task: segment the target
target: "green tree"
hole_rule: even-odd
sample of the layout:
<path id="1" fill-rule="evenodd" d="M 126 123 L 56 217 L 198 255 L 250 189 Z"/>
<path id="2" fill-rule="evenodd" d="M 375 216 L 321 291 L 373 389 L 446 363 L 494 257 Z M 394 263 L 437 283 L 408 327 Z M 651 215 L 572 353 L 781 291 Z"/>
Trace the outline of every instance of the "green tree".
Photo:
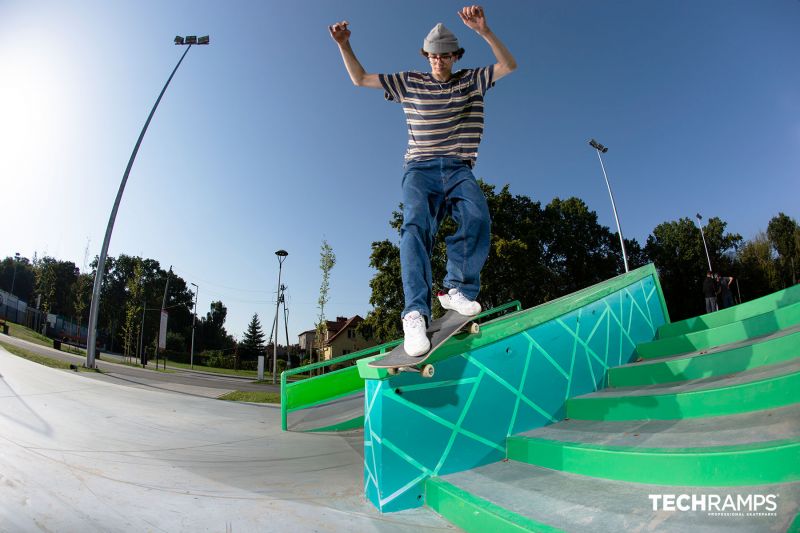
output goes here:
<path id="1" fill-rule="evenodd" d="M 479 298 L 484 308 L 491 308 L 511 300 L 519 300 L 524 307 L 530 307 L 613 276 L 623 271 L 622 257 L 616 236 L 597 222 L 597 217 L 580 199 L 554 200 L 545 208 L 527 196 L 511 194 L 508 184 L 500 189 L 478 180 L 487 199 L 492 223 L 490 252 L 481 275 L 481 292 Z M 404 306 L 399 249 L 391 240 L 372 242 L 370 265 L 377 272 L 370 281 L 372 310 L 358 327 L 365 337 L 385 341 L 402 336 L 400 314 Z M 455 222 L 447 216 L 442 222 L 432 250 L 431 265 L 434 283 L 439 283 L 446 274 L 446 237 L 456 230 Z M 644 265 L 645 255 L 637 242 L 628 240 L 628 246 L 634 254 L 632 265 Z M 391 215 L 390 226 L 399 232 L 402 225 L 402 206 Z M 434 297 L 432 313 L 436 318 L 443 312 Z M 434 286 L 434 291 L 443 288 Z"/>
<path id="2" fill-rule="evenodd" d="M 101 288 L 100 311 L 98 319 L 98 336 L 110 351 L 124 344 L 123 325 L 125 321 L 125 308 L 127 300 L 127 284 L 133 273 L 137 260 L 141 263 L 142 273 L 143 301 L 146 300 L 148 312 L 145 314 L 144 343 L 156 345 L 160 321 L 158 312 L 164 299 L 164 289 L 169 275 L 169 283 L 165 307 L 169 314 L 168 331 L 181 334 L 178 338 L 186 339 L 180 351 L 189 351 L 189 340 L 191 336 L 193 297 L 184 280 L 176 274 L 170 274 L 161 268 L 158 261 L 121 254 L 117 257 L 108 257 L 106 264 L 106 271 Z M 97 266 L 97 258 L 91 264 L 93 279 Z"/>
<path id="3" fill-rule="evenodd" d="M 318 359 L 322 357 L 325 343 L 327 336 L 327 321 L 325 315 L 325 306 L 329 300 L 330 280 L 330 273 L 336 262 L 336 258 L 332 248 L 324 238 L 323 240 L 320 253 L 320 268 L 322 272 L 322 278 L 318 302 L 319 311 L 318 321 L 316 325 L 316 335 L 315 339 L 317 346 Z"/>
<path id="4" fill-rule="evenodd" d="M 764 232 L 760 232 L 752 239 L 739 247 L 737 257 L 740 265 L 739 276 L 742 280 L 741 287 L 744 294 L 743 298 L 748 297 L 750 299 L 762 296 L 781 289 L 782 285 L 780 267 L 774 256 L 771 240 Z"/>
<path id="5" fill-rule="evenodd" d="M 770 242 L 777 252 L 781 263 L 781 276 L 785 283 L 791 282 L 792 286 L 797 283 L 796 269 L 800 260 L 800 228 L 794 219 L 781 212 L 769 221 L 767 229 L 767 235 Z"/>
<path id="6" fill-rule="evenodd" d="M 260 321 L 257 314 L 254 314 L 244 334 L 243 338 L 238 347 L 238 354 L 241 358 L 246 359 L 254 358 L 265 353 L 266 348 L 264 344 L 265 338 Z"/>
<path id="7" fill-rule="evenodd" d="M 644 251 L 657 267 L 661 284 L 671 317 L 674 321 L 704 313 L 702 290 L 702 281 L 708 269 L 708 265 L 699 228 L 695 224 L 691 219 L 685 217 L 678 220 L 659 224 L 648 238 Z M 709 219 L 704 229 L 705 237 L 713 267 L 717 272 L 730 273 L 733 269 L 733 263 L 728 252 L 742 243 L 741 235 L 725 233 L 726 223 L 715 217 Z"/>
<path id="8" fill-rule="evenodd" d="M 598 223 L 596 212 L 589 210 L 587 205 L 581 200 L 573 197 L 566 200 L 555 198 L 545 207 L 545 220 L 550 233 L 547 243 L 547 260 L 549 268 L 554 275 L 548 299 L 572 292 L 610 278 L 624 271 L 618 241 L 614 244 L 614 236 L 608 228 Z"/>
<path id="9" fill-rule="evenodd" d="M 133 275 L 129 277 L 126 284 L 127 298 L 125 309 L 125 317 L 123 325 L 123 352 L 126 357 L 135 356 L 140 331 L 144 290 L 142 281 L 143 275 L 143 267 L 140 259 L 137 257 L 134 263 Z"/>
<path id="10" fill-rule="evenodd" d="M 78 328 L 78 336 L 82 336 L 81 327 L 88 319 L 88 314 L 91 301 L 91 293 L 93 282 L 93 278 L 88 274 L 79 274 L 77 279 L 73 286 L 73 307 Z"/>
<path id="11" fill-rule="evenodd" d="M 17 259 L 11 256 L 7 256 L 0 264 L 0 287 L 11 294 L 12 282 L 14 289 L 14 295 L 32 305 L 35 300 L 34 290 L 36 283 L 36 275 L 32 264 L 27 258 L 21 257 Z"/>

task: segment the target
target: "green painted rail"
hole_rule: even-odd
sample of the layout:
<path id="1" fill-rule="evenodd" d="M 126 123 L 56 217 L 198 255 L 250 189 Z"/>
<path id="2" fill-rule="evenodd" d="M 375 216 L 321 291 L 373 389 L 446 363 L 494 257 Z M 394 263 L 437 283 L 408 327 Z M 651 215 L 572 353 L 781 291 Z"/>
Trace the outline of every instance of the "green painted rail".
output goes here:
<path id="1" fill-rule="evenodd" d="M 641 386 L 721 376 L 749 370 L 763 366 L 784 362 L 800 356 L 800 330 L 793 333 L 740 347 L 687 357 L 654 362 L 634 364 L 613 368 L 608 371 L 609 387 Z"/>
<path id="2" fill-rule="evenodd" d="M 352 366 L 303 380 L 292 382 L 286 381 L 289 376 L 305 373 L 368 356 L 385 352 L 399 344 L 402 340 L 396 340 L 336 358 L 287 370 L 281 373 L 281 418 L 282 430 L 286 431 L 288 424 L 288 413 L 300 409 L 307 408 L 355 393 L 363 391 L 363 379 L 359 376 L 357 367 Z"/>
<path id="3" fill-rule="evenodd" d="M 800 301 L 800 284 L 723 310 L 662 325 L 657 331 L 657 340 L 717 327 L 754 317 Z"/>
<path id="4" fill-rule="evenodd" d="M 800 301 L 781 308 L 741 321 L 713 328 L 677 336 L 639 344 L 634 352 L 639 356 L 646 359 L 676 355 L 742 341 L 771 334 L 784 329 L 800 324 Z"/>
<path id="5" fill-rule="evenodd" d="M 665 485 L 720 486 L 733 486 L 771 484 L 800 481 L 800 441 L 794 439 L 726 446 L 682 448 L 644 448 L 567 442 L 525 437 L 511 437 L 507 440 L 508 458 L 546 468 L 577 474 L 621 481 Z"/>
<path id="6" fill-rule="evenodd" d="M 401 343 L 402 338 L 336 358 L 287 370 L 281 373 L 281 424 L 284 431 L 288 430 L 288 413 L 316 406 L 338 399 L 362 392 L 364 387 L 363 380 L 356 365 L 290 383 L 287 378 L 293 375 L 311 372 L 315 370 L 354 360 L 362 360 L 369 361 L 386 353 Z M 515 300 L 483 312 L 476 316 L 476 320 L 502 313 L 512 309 L 516 311 L 521 311 L 521 303 Z M 329 430 L 353 429 L 355 422 L 351 420 L 324 429 Z M 313 431 L 322 431 L 323 429 L 317 429 Z M 363 414 L 359 419 L 363 421 Z"/>

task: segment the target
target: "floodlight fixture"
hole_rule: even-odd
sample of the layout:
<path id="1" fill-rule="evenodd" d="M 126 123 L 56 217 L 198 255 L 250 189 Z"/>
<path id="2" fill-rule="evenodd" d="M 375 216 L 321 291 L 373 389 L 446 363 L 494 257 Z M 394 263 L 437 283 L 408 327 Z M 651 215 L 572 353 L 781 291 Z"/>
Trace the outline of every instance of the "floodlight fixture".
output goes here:
<path id="1" fill-rule="evenodd" d="M 594 139 L 591 139 L 588 144 L 597 150 L 603 153 L 607 153 L 608 149 L 608 148 L 603 145 L 599 143 Z"/>

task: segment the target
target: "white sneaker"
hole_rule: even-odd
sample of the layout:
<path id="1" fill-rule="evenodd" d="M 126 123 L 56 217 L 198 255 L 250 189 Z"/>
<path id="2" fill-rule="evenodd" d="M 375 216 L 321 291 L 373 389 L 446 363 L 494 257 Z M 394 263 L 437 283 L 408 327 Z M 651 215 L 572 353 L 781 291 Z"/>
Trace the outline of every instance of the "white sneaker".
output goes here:
<path id="1" fill-rule="evenodd" d="M 417 311 L 412 311 L 403 318 L 404 342 L 403 348 L 408 355 L 414 357 L 418 357 L 423 355 L 429 351 L 430 347 L 430 342 L 426 334 L 426 324 L 425 317 Z"/>
<path id="2" fill-rule="evenodd" d="M 480 304 L 476 301 L 470 300 L 462 293 L 457 289 L 453 288 L 446 292 L 439 292 L 438 298 L 443 308 L 447 310 L 454 310 L 460 314 L 466 316 L 473 316 L 479 314 L 482 309 Z"/>

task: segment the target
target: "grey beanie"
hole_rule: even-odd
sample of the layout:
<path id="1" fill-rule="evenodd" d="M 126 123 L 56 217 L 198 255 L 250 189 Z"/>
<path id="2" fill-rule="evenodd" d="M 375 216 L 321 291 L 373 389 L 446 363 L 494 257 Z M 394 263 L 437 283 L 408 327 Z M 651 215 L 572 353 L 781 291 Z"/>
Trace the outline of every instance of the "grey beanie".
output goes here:
<path id="1" fill-rule="evenodd" d="M 459 50 L 459 45 L 456 36 L 441 23 L 437 23 L 424 40 L 423 46 L 423 50 L 428 53 L 437 54 L 455 52 Z"/>

